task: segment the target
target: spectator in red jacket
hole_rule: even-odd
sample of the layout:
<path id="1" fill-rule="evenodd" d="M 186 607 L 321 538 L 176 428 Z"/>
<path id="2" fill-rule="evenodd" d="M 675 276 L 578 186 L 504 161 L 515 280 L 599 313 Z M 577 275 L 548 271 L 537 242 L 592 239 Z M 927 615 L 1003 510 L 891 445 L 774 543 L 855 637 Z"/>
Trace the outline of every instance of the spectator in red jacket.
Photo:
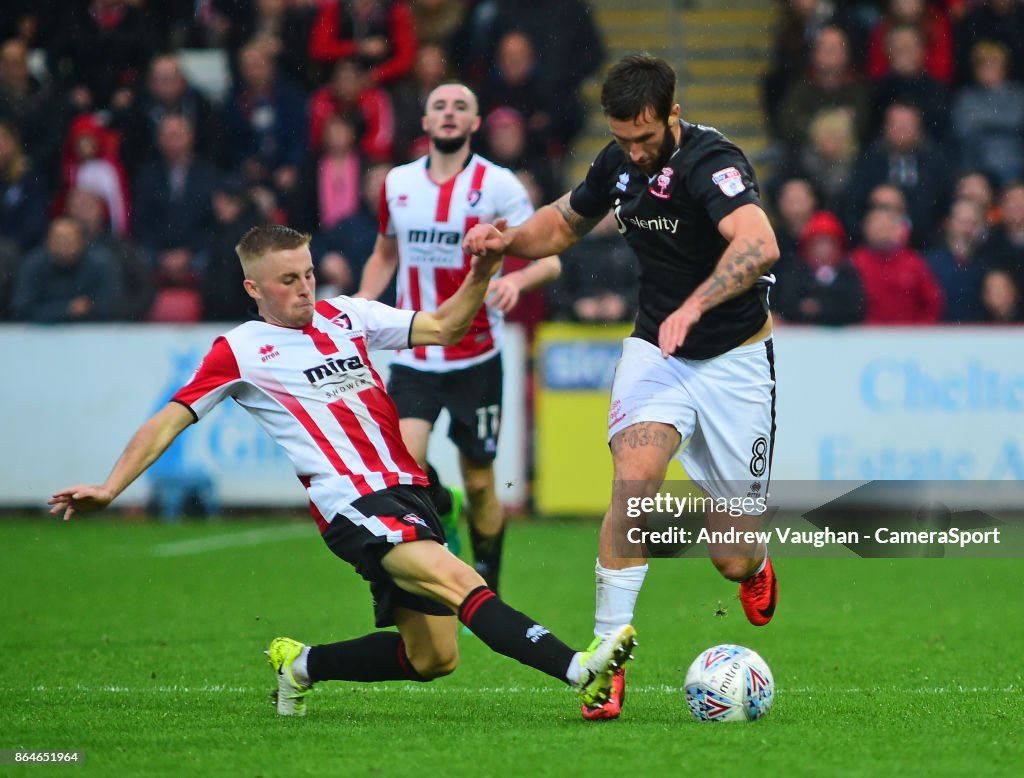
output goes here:
<path id="1" fill-rule="evenodd" d="M 951 84 L 954 74 L 953 39 L 950 21 L 944 10 L 926 0 L 890 0 L 887 13 L 872 31 L 869 41 L 867 62 L 868 76 L 876 82 L 890 71 L 890 63 L 886 43 L 889 31 L 896 25 L 909 24 L 921 29 L 926 41 L 926 70 L 931 77 L 944 84 Z"/>
<path id="2" fill-rule="evenodd" d="M 309 55 L 315 62 L 325 66 L 331 65 L 340 59 L 356 57 L 369 66 L 369 79 L 373 84 L 388 85 L 409 74 L 413 68 L 417 47 L 414 19 L 408 3 L 403 0 L 332 0 L 322 5 L 309 38 Z"/>
<path id="3" fill-rule="evenodd" d="M 324 130 L 328 120 L 336 115 L 348 115 L 356 119 L 359 125 L 358 146 L 364 157 L 371 162 L 391 161 L 395 138 L 395 121 L 392 100 L 386 91 L 373 85 L 369 80 L 366 70 L 356 58 L 340 59 L 334 66 L 331 82 L 312 93 L 309 105 L 310 147 L 313 154 L 318 154 L 322 147 Z"/>
<path id="4" fill-rule="evenodd" d="M 940 321 L 944 306 L 943 294 L 924 258 L 906 245 L 909 233 L 906 223 L 898 213 L 888 208 L 874 208 L 865 216 L 863 230 L 865 243 L 854 250 L 851 259 L 859 274 L 865 292 L 867 307 L 864 324 L 931 324 Z"/>

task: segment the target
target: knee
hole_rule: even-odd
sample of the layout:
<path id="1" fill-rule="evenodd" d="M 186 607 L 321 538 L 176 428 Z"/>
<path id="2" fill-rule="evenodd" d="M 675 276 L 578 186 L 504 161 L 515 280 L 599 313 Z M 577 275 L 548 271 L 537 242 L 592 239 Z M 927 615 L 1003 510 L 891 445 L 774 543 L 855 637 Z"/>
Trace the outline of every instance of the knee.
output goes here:
<path id="1" fill-rule="evenodd" d="M 457 668 L 459 661 L 458 649 L 454 646 L 450 649 L 441 649 L 433 646 L 429 651 L 417 653 L 409 657 L 410 662 L 420 676 L 428 681 L 449 675 Z"/>
<path id="2" fill-rule="evenodd" d="M 718 571 L 723 577 L 729 580 L 737 582 L 741 582 L 750 577 L 756 566 L 755 561 L 747 557 L 724 556 L 717 557 L 712 555 L 711 560 Z"/>
<path id="3" fill-rule="evenodd" d="M 493 472 L 488 469 L 474 469 L 464 473 L 464 484 L 467 496 L 471 502 L 479 502 L 494 492 L 494 483 Z"/>
<path id="4" fill-rule="evenodd" d="M 633 452 L 627 450 L 626 452 L 618 452 L 613 457 L 615 481 L 642 482 L 653 484 L 653 489 L 657 491 L 664 479 L 667 465 L 663 459 L 655 459 L 649 456 L 637 455 Z"/>

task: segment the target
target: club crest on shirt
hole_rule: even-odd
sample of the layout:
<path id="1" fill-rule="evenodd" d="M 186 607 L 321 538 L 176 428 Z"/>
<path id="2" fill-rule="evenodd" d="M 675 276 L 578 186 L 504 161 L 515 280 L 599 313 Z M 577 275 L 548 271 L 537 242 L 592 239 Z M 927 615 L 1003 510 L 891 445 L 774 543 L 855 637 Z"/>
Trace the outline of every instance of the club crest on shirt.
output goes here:
<path id="1" fill-rule="evenodd" d="M 401 516 L 400 521 L 410 525 L 419 525 L 424 527 L 428 527 L 427 523 L 422 518 L 415 514 L 411 513 Z"/>
<path id="2" fill-rule="evenodd" d="M 469 207 L 473 207 L 477 205 L 480 201 L 482 197 L 482 191 L 478 189 L 471 189 L 467 194 L 467 200 Z"/>
<path id="3" fill-rule="evenodd" d="M 674 169 L 670 167 L 663 167 L 660 172 L 655 178 L 648 190 L 652 195 L 661 199 L 668 199 L 670 196 L 669 187 L 673 184 Z"/>
<path id="4" fill-rule="evenodd" d="M 330 319 L 331 323 L 335 324 L 345 329 L 352 330 L 351 318 L 344 312 L 338 314 Z"/>
<path id="5" fill-rule="evenodd" d="M 727 197 L 734 197 L 743 192 L 746 188 L 739 170 L 734 167 L 729 167 L 718 171 L 712 175 L 712 181 Z"/>

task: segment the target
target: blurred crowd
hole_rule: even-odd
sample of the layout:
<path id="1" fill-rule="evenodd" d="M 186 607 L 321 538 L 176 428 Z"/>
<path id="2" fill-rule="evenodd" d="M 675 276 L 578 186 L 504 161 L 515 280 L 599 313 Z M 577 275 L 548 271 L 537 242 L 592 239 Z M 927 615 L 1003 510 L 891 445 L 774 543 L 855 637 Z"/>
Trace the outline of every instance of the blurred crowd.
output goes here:
<path id="1" fill-rule="evenodd" d="M 579 87 L 605 60 L 601 36 L 586 0 L 4 0 L 0 18 L 0 321 L 240 321 L 251 314 L 233 247 L 249 227 L 269 220 L 309 232 L 322 295 L 354 292 L 376 236 L 379 196 L 386 171 L 427 151 L 420 121 L 426 96 L 436 85 L 457 78 L 480 96 L 483 124 L 473 143 L 478 152 L 516 171 L 536 205 L 556 199 L 571 183 L 562 177 L 565 154 L 587 118 Z M 1024 321 L 1024 7 L 1021 0 L 782 0 L 772 62 L 763 83 L 763 103 L 773 143 L 761 162 L 769 172 L 761 187 L 783 249 L 771 306 L 786 321 L 829 325 Z M 562 277 L 545 296 L 524 300 L 519 320 L 629 321 L 636 312 L 636 259 L 608 218 L 567 254 Z"/>
<path id="2" fill-rule="evenodd" d="M 784 0 L 775 37 L 772 66 L 763 83 L 763 104 L 774 141 L 771 176 L 765 187 L 783 253 L 775 270 L 774 310 L 784 320 L 820 324 L 925 324 L 939 322 L 1022 322 L 1024 315 L 1024 6 L 1017 0 L 844 2 L 840 0 Z"/>
<path id="3" fill-rule="evenodd" d="M 474 140 L 476 150 L 517 173 L 538 205 L 561 195 L 564 153 L 586 120 L 579 87 L 603 62 L 604 50 L 590 7 L 582 0 L 32 0 L 4 0 L 0 16 L 0 321 L 52 322 L 245 320 L 251 312 L 233 247 L 249 227 L 267 220 L 310 232 L 322 295 L 353 292 L 375 241 L 380 193 L 387 170 L 426 153 L 421 121 L 426 96 L 438 84 L 455 79 L 468 83 L 480 97 L 483 126 Z"/>

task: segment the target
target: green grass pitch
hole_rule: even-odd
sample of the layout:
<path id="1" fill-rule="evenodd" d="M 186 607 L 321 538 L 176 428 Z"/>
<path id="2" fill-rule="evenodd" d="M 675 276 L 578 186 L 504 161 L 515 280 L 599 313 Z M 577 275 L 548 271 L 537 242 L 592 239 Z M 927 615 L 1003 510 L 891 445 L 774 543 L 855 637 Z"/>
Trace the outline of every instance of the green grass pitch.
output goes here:
<path id="1" fill-rule="evenodd" d="M 323 546 L 311 522 L 254 521 L 172 526 L 127 523 L 86 517 L 70 522 L 0 520 L 3 666 L 0 749 L 84 749 L 87 762 L 78 766 L 0 765 L 0 774 L 280 776 L 305 775 L 618 775 L 1007 775 L 1024 775 L 1023 562 L 1015 559 L 876 560 L 846 559 L 780 559 L 780 607 L 771 626 L 756 629 L 745 622 L 734 585 L 720 579 L 706 560 L 655 560 L 635 616 L 640 639 L 622 720 L 596 724 L 581 722 L 574 696 L 556 682 L 490 652 L 473 636 L 460 637 L 462 663 L 456 674 L 430 684 L 327 684 L 316 690 L 307 719 L 278 719 L 268 700 L 273 678 L 261 652 L 278 633 L 315 643 L 354 637 L 373 629 L 366 586 Z M 532 521 L 513 525 L 507 543 L 504 597 L 576 646 L 588 642 L 592 625 L 595 523 Z M 704 648 L 723 641 L 747 645 L 762 653 L 775 674 L 777 698 L 770 717 L 754 724 L 700 724 L 690 719 L 680 687 L 688 663 Z"/>

